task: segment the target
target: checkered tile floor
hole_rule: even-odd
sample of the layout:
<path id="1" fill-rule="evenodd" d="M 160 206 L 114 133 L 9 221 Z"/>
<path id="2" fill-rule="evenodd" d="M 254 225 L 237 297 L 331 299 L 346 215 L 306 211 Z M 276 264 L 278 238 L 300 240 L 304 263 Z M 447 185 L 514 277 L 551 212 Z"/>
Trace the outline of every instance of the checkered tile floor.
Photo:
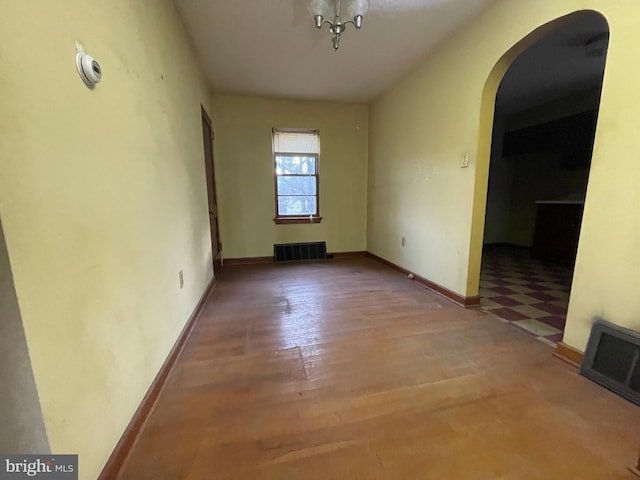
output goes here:
<path id="1" fill-rule="evenodd" d="M 553 346 L 562 339 L 565 322 L 572 275 L 571 268 L 530 259 L 529 249 L 504 245 L 498 246 L 484 246 L 479 293 L 481 298 L 481 306 L 502 320 L 527 331 L 542 341 Z"/>

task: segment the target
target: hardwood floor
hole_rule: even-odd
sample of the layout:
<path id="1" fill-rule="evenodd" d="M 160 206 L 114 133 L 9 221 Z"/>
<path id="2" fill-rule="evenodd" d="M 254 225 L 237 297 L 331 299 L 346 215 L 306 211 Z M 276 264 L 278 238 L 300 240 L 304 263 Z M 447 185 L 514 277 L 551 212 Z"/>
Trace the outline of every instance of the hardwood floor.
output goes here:
<path id="1" fill-rule="evenodd" d="M 480 310 L 463 309 L 371 259 L 335 260 L 313 263 L 226 267 L 181 357 L 118 478 L 122 480 L 167 479 L 446 479 L 557 479 L 606 480 L 635 478 L 626 468 L 635 463 L 640 442 L 640 409 L 579 375 L 574 368 L 551 356 L 554 350 L 523 331 Z"/>

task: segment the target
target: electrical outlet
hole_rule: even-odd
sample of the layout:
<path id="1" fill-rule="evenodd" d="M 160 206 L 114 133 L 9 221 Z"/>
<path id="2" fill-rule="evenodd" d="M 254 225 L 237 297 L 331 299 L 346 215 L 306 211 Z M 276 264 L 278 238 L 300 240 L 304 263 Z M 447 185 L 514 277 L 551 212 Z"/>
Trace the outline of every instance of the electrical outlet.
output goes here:
<path id="1" fill-rule="evenodd" d="M 469 152 L 465 153 L 462 160 L 461 161 L 461 168 L 467 168 L 469 165 Z"/>
<path id="2" fill-rule="evenodd" d="M 406 242 L 406 241 L 405 237 L 401 237 L 401 246 L 404 247 Z"/>
<path id="3" fill-rule="evenodd" d="M 184 277 L 182 269 L 180 272 L 179 270 L 179 284 L 180 288 L 183 288 L 184 284 Z"/>

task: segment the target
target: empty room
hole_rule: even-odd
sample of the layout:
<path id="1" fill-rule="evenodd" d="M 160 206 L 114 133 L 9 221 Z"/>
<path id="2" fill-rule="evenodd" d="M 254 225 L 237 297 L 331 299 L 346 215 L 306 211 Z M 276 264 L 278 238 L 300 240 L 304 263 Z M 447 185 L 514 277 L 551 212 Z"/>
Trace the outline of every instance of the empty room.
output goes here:
<path id="1" fill-rule="evenodd" d="M 640 128 L 640 72 L 633 51 L 640 41 L 640 4 L 634 0 L 541 0 L 534 2 L 507 0 L 96 0 L 6 0 L 0 7 L 0 159 L 0 468 L 0 478 L 33 478 L 55 471 L 56 478 L 89 480 L 312 479 L 632 479 L 640 477 L 640 241 L 639 189 L 640 165 L 631 143 Z"/>

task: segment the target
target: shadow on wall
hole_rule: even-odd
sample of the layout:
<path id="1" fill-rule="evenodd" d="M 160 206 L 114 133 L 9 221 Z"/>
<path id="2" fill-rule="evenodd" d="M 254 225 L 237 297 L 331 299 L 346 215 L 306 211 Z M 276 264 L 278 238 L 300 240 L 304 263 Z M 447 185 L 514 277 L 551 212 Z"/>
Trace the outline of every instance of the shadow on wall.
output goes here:
<path id="1" fill-rule="evenodd" d="M 5 454 L 45 454 L 50 452 L 32 369 L 16 295 L 1 222 L 0 223 L 0 383 L 3 387 L 3 393 L 0 397 L 0 453 Z"/>

